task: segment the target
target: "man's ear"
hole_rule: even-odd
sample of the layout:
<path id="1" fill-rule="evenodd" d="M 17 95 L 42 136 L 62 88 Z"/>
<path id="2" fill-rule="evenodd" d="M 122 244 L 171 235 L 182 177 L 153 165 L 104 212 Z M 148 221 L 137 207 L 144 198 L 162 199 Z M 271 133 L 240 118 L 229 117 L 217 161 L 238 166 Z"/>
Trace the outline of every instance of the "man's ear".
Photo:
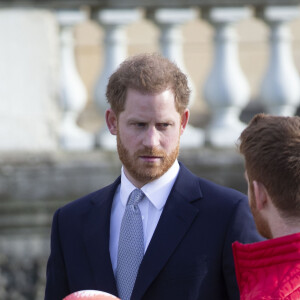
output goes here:
<path id="1" fill-rule="evenodd" d="M 181 118 L 181 133 L 182 135 L 188 123 L 189 118 L 190 114 L 189 109 L 187 109 L 182 113 Z"/>
<path id="2" fill-rule="evenodd" d="M 106 112 L 105 117 L 107 126 L 109 130 L 112 135 L 116 135 L 117 133 L 117 117 L 113 110 L 110 108 L 106 110 Z"/>
<path id="3" fill-rule="evenodd" d="M 261 210 L 266 207 L 268 203 L 269 197 L 268 193 L 265 187 L 262 183 L 257 181 L 253 181 L 253 186 L 255 198 L 257 210 Z"/>

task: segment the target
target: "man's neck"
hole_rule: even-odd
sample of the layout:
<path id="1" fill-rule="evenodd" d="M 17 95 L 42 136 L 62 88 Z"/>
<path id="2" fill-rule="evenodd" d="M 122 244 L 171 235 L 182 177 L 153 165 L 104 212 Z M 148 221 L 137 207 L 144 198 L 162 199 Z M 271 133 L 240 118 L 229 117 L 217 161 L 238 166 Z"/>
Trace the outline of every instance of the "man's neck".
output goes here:
<path id="1" fill-rule="evenodd" d="M 287 219 L 281 219 L 281 222 L 278 222 L 271 227 L 272 229 L 272 234 L 273 238 L 281 237 L 287 235 L 295 234 L 300 232 L 300 220 L 291 219 L 285 220 Z"/>
<path id="2" fill-rule="evenodd" d="M 132 176 L 130 174 L 123 165 L 123 167 L 122 167 L 124 174 L 129 181 L 137 188 L 141 188 L 147 184 L 158 180 L 163 181 L 169 181 L 174 175 L 171 174 L 177 174 L 179 170 L 179 164 L 177 159 L 176 159 L 171 167 L 163 174 L 160 177 L 153 180 L 145 181 L 137 180 Z"/>

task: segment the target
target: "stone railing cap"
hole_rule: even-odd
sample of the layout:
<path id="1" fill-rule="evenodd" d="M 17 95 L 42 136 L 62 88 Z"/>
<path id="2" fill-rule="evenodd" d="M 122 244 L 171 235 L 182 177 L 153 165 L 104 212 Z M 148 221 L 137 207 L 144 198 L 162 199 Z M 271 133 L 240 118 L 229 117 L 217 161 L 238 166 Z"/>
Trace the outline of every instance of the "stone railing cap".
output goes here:
<path id="1" fill-rule="evenodd" d="M 299 5 L 299 0 L 128 0 L 124 1 L 116 0 L 10 0 L 2 0 L 0 3 L 1 7 L 16 7 L 14 6 L 28 7 L 32 6 L 37 7 L 74 7 L 89 6 L 93 8 L 126 8 L 135 7 L 156 8 L 163 7 L 167 8 L 174 7 L 187 7 L 191 6 L 202 7 L 225 6 L 247 6 L 251 5 L 258 6 L 281 5 Z"/>

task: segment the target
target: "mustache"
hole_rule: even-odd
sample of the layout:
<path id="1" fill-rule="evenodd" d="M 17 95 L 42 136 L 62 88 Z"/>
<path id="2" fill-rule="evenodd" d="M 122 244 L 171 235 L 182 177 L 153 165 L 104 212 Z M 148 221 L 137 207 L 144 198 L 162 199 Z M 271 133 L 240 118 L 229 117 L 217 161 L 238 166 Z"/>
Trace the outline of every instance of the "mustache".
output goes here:
<path id="1" fill-rule="evenodd" d="M 152 156 L 165 157 L 166 154 L 165 153 L 163 150 L 160 150 L 156 148 L 146 148 L 136 151 L 135 155 L 138 156 Z"/>

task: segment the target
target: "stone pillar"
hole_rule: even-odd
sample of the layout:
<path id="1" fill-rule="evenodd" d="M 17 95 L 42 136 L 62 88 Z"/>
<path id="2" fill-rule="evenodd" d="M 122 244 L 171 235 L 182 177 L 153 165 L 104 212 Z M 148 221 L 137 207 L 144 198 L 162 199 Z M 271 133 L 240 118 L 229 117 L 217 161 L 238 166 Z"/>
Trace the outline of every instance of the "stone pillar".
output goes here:
<path id="1" fill-rule="evenodd" d="M 183 50 L 183 40 L 181 26 L 186 23 L 195 19 L 197 15 L 196 11 L 192 9 L 157 9 L 150 16 L 153 21 L 159 26 L 161 32 L 160 39 L 160 43 L 161 53 L 170 60 L 176 63 L 181 70 L 187 75 L 191 91 L 190 106 L 191 107 L 195 100 L 195 86 L 186 69 L 184 61 Z M 188 125 L 181 139 L 181 148 L 199 147 L 204 144 L 204 133 L 199 129 L 194 128 L 190 125 Z"/>
<path id="2" fill-rule="evenodd" d="M 0 82 L 0 118 L 1 122 L 0 131 L 0 151 L 16 152 L 50 152 L 58 150 L 57 139 L 59 120 L 59 107 L 57 101 L 57 85 L 58 49 L 57 26 L 55 18 L 52 13 L 44 10 L 30 9 L 24 9 L 0 9 Z"/>
<path id="3" fill-rule="evenodd" d="M 213 65 L 204 87 L 204 96 L 211 110 L 212 118 L 206 130 L 206 139 L 207 143 L 217 147 L 234 147 L 235 143 L 241 132 L 245 126 L 239 119 L 241 111 L 246 105 L 249 100 L 250 93 L 248 83 L 242 71 L 239 63 L 238 54 L 237 36 L 236 31 L 233 25 L 238 21 L 250 16 L 250 11 L 246 8 L 228 8 L 215 8 L 211 9 L 205 14 L 205 18 L 212 24 L 215 30 L 214 44 L 215 50 Z"/>
<path id="4" fill-rule="evenodd" d="M 60 95 L 62 108 L 64 113 L 60 133 L 60 144 L 63 149 L 71 151 L 78 150 L 92 150 L 95 144 L 93 135 L 85 131 L 77 125 L 77 121 L 80 114 L 84 109 L 87 102 L 87 92 L 78 72 L 74 53 L 75 43 L 73 33 L 74 25 L 84 21 L 87 17 L 83 11 L 75 10 L 61 10 L 57 12 L 57 18 L 60 25 L 61 50 L 60 81 Z"/>
<path id="5" fill-rule="evenodd" d="M 270 28 L 270 53 L 269 64 L 265 75 L 263 79 L 260 94 L 260 99 L 265 106 L 268 113 L 276 115 L 284 115 L 291 116 L 295 114 L 297 107 L 300 103 L 300 81 L 298 73 L 293 60 L 291 48 L 291 37 L 290 30 L 287 23 L 295 18 L 299 17 L 299 7 L 295 7 L 291 6 L 287 7 L 274 7 L 270 6 L 265 8 L 260 12 L 258 14 L 266 23 Z"/>
<path id="6" fill-rule="evenodd" d="M 94 97 L 97 105 L 99 108 L 102 115 L 104 116 L 106 109 L 109 107 L 105 96 L 107 83 L 110 76 L 124 60 L 127 56 L 127 39 L 125 30 L 125 26 L 134 22 L 138 21 L 141 16 L 140 10 L 130 9 L 104 9 L 98 11 L 94 16 L 103 28 L 105 32 L 104 45 L 104 53 L 105 51 L 104 63 L 101 74 L 96 84 Z M 106 126 L 105 123 L 97 135 L 97 143 L 101 148 L 109 150 L 116 150 L 116 141 L 115 137 L 111 135 Z"/>

